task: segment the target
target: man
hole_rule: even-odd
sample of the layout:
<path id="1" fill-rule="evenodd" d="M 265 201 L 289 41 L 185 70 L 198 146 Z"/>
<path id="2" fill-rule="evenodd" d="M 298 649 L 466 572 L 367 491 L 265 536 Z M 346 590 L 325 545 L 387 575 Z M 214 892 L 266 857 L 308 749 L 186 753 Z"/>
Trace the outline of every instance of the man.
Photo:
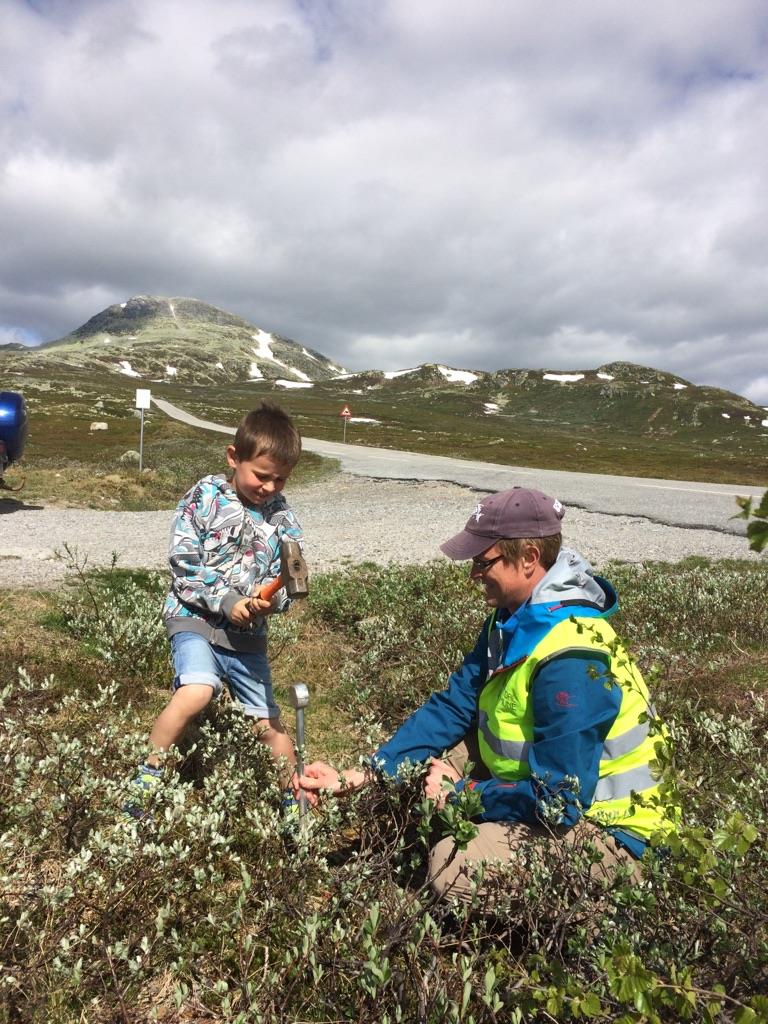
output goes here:
<path id="1" fill-rule="evenodd" d="M 638 862 L 654 832 L 668 827 L 650 765 L 660 738 L 648 727 L 653 715 L 643 677 L 605 619 L 618 609 L 615 591 L 578 553 L 561 547 L 562 503 L 538 491 L 516 487 L 481 500 L 460 533 L 440 547 L 453 560 L 470 560 L 470 578 L 482 585 L 490 612 L 475 646 L 441 692 L 433 694 L 371 758 L 371 769 L 338 771 L 319 761 L 307 766 L 299 782 L 314 800 L 320 789 L 336 793 L 359 788 L 378 770 L 393 777 L 404 762 L 427 762 L 424 793 L 441 804 L 468 785 L 482 800 L 477 837 L 458 853 L 451 836 L 436 842 L 430 853 L 430 879 L 437 892 L 469 899 L 473 868 L 479 861 L 505 860 L 533 835 L 546 835 L 551 842 L 592 840 L 603 857 L 594 870 L 607 874 L 623 863 L 639 878 Z M 470 754 L 475 767 L 467 780 L 460 770 Z"/>

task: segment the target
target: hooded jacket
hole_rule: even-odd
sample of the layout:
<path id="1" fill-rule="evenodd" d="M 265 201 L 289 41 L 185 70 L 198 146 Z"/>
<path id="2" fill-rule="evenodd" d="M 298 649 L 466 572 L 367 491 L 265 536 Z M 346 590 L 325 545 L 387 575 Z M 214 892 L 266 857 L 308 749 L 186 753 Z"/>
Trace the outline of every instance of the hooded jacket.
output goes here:
<path id="1" fill-rule="evenodd" d="M 187 630 L 203 635 L 209 642 L 228 649 L 245 651 L 266 650 L 267 620 L 260 616 L 249 628 L 234 626 L 229 617 L 235 604 L 252 593 L 255 586 L 280 574 L 279 544 L 282 539 L 301 540 L 303 533 L 283 494 L 277 494 L 262 506 L 250 507 L 242 503 L 233 485 L 222 475 L 209 475 L 197 482 L 179 501 L 171 528 L 169 557 L 172 579 L 163 614 L 168 636 Z M 282 589 L 277 610 L 285 610 L 290 603 Z"/>
<path id="2" fill-rule="evenodd" d="M 573 826 L 592 801 L 598 782 L 600 756 L 607 735 L 620 712 L 622 688 L 594 683 L 605 674 L 605 660 L 585 643 L 581 650 L 551 654 L 536 670 L 530 693 L 534 732 L 527 756 L 531 777 L 511 781 L 494 777 L 486 781 L 458 782 L 457 790 L 466 784 L 481 796 L 483 810 L 479 820 L 541 822 L 542 806 L 558 796 L 562 826 Z M 395 776 L 404 762 L 421 762 L 455 746 L 478 724 L 478 701 L 491 671 L 499 666 L 513 666 L 526 658 L 557 624 L 576 616 L 579 620 L 607 618 L 618 609 L 616 593 L 607 581 L 594 575 L 588 562 L 576 552 L 565 548 L 526 602 L 513 613 L 501 608 L 486 620 L 476 645 L 449 679 L 445 690 L 432 695 L 373 756 L 374 763 L 387 774 Z M 646 844 L 640 838 L 615 828 L 607 828 L 634 856 L 641 856 Z M 578 778 L 579 800 L 562 800 L 562 794 L 571 790 L 566 777 Z"/>

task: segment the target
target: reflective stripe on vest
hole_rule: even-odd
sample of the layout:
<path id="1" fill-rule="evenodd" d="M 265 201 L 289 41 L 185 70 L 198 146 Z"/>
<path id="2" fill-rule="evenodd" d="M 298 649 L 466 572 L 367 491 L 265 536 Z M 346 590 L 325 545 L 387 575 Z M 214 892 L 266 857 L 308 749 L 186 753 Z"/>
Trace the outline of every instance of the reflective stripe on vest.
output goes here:
<path id="1" fill-rule="evenodd" d="M 494 753 L 505 758 L 522 762 L 527 762 L 530 743 L 526 741 L 522 742 L 501 739 L 493 734 L 490 728 L 487 713 L 483 711 L 478 711 L 478 727 L 485 741 Z"/>
<path id="2" fill-rule="evenodd" d="M 641 744 L 649 736 L 649 721 L 639 723 L 621 735 L 604 741 L 601 757 L 601 761 L 613 760 L 630 752 Z M 649 718 L 656 718 L 656 713 L 653 705 L 649 705 L 648 712 Z"/>
<path id="3" fill-rule="evenodd" d="M 649 765 L 643 765 L 613 775 L 601 777 L 598 781 L 594 795 L 594 802 L 610 801 L 629 798 L 633 792 L 639 793 L 657 786 L 658 782 L 653 777 Z"/>
<path id="4" fill-rule="evenodd" d="M 478 713 L 478 727 L 486 743 L 495 754 L 508 759 L 527 763 L 530 744 L 527 740 L 520 742 L 502 739 L 494 735 L 490 728 L 488 714 L 480 709 Z M 620 736 L 604 740 L 600 761 L 605 762 L 625 755 L 641 745 L 649 734 L 649 722 L 639 723 Z M 596 794 L 594 799 L 609 799 L 613 797 L 604 797 Z M 649 715 L 655 716 L 652 705 L 649 709 Z"/>

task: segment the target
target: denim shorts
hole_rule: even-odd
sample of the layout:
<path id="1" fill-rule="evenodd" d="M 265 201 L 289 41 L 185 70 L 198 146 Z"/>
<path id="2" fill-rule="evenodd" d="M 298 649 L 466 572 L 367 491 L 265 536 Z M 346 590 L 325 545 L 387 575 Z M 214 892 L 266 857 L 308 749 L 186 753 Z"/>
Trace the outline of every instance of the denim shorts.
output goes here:
<path id="1" fill-rule="evenodd" d="M 175 673 L 173 688 L 174 692 L 181 686 L 193 684 L 213 687 L 215 698 L 221 693 L 224 680 L 228 685 L 231 695 L 242 705 L 246 715 L 267 719 L 278 719 L 281 711 L 274 701 L 270 670 L 266 654 L 259 652 L 232 651 L 209 643 L 202 635 L 186 631 L 174 634 L 170 640 Z"/>

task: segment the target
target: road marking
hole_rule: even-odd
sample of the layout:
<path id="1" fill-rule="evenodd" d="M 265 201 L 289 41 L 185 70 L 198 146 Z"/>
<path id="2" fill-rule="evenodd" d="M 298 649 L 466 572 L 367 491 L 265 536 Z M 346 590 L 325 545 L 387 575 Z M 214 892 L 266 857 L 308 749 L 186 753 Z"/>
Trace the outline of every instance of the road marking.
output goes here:
<path id="1" fill-rule="evenodd" d="M 719 496 L 725 496 L 729 495 L 735 497 L 743 495 L 743 491 L 708 490 L 703 488 L 685 487 L 670 485 L 654 484 L 636 483 L 636 486 L 654 489 L 661 489 Z M 750 494 L 749 497 L 756 497 Z"/>

